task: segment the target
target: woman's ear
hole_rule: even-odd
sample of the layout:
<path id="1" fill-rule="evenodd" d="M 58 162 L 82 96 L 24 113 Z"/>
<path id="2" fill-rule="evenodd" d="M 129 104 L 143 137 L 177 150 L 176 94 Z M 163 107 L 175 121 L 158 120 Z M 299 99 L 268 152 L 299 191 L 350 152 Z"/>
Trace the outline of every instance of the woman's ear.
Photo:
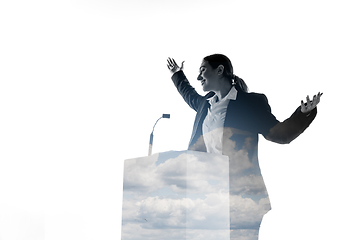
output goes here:
<path id="1" fill-rule="evenodd" d="M 217 68 L 217 74 L 220 75 L 224 73 L 224 66 L 223 65 L 219 65 Z"/>

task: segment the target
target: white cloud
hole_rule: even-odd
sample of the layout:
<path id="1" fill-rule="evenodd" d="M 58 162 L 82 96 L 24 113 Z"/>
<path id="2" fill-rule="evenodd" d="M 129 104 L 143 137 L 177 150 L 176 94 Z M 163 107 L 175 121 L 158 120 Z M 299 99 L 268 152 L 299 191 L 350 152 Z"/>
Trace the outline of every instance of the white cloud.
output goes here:
<path id="1" fill-rule="evenodd" d="M 217 236 L 229 234 L 229 213 L 227 204 L 229 200 L 227 194 L 210 194 L 204 199 L 162 199 L 158 197 L 149 197 L 141 201 L 133 203 L 124 200 L 123 219 L 123 236 L 130 236 L 123 239 L 140 239 L 140 236 L 147 239 L 152 239 L 151 237 L 158 236 L 158 239 L 168 239 L 170 233 L 180 238 L 185 233 L 193 239 L 217 239 L 208 235 Z M 257 230 L 264 214 L 269 210 L 269 199 L 262 199 L 257 203 L 249 198 L 244 198 L 240 196 L 231 196 L 231 212 L 232 224 L 234 227 L 232 234 L 240 235 L 246 239 L 254 239 L 257 234 Z"/>
<path id="2" fill-rule="evenodd" d="M 205 234 L 199 230 L 215 231 L 217 235 L 225 229 L 229 230 L 231 217 L 231 224 L 234 229 L 251 229 L 246 233 L 242 231 L 242 235 L 256 236 L 250 233 L 253 229 L 258 228 L 263 216 L 270 208 L 269 198 L 256 199 L 251 196 L 259 197 L 259 193 L 264 194 L 264 185 L 261 177 L 253 174 L 239 175 L 245 171 L 234 172 L 240 177 L 234 177 L 233 191 L 238 195 L 229 195 L 229 173 L 228 158 L 220 155 L 188 151 L 157 165 L 158 156 L 130 160 L 130 162 L 125 164 L 125 172 L 123 210 L 123 235 L 129 233 L 130 229 L 137 228 L 129 239 L 136 239 L 136 235 L 144 237 L 149 234 L 153 237 L 154 233 L 167 237 L 168 231 L 175 229 L 173 233 L 179 237 L 184 233 L 179 229 L 186 229 L 188 234 L 192 234 L 197 239 L 205 239 Z M 165 235 L 161 235 L 161 231 L 166 231 Z M 127 188 L 126 184 L 130 184 L 131 188 Z"/>
<path id="3" fill-rule="evenodd" d="M 257 203 L 250 198 L 245 198 L 239 195 L 230 195 L 230 208 L 231 222 L 232 228 L 237 229 L 254 229 L 258 228 L 261 222 L 263 215 L 270 210 L 270 203 L 269 198 L 263 198 Z"/>
<path id="4" fill-rule="evenodd" d="M 217 192 L 221 189 L 228 188 L 229 169 L 227 157 L 219 155 L 208 155 L 204 153 L 196 152 L 186 152 L 174 158 L 169 159 L 163 163 L 157 165 L 158 155 L 153 155 L 150 157 L 139 158 L 126 160 L 124 166 L 124 192 L 136 195 L 145 195 L 165 187 L 170 187 L 174 192 L 179 194 L 208 193 Z"/>
<path id="5" fill-rule="evenodd" d="M 135 224 L 134 223 L 126 225 L 125 229 L 123 225 L 121 239 L 126 240 L 140 240 L 144 239 L 151 240 L 169 240 L 167 239 L 181 240 L 186 239 L 186 229 L 173 229 L 169 230 L 157 229 L 150 229 L 142 228 L 139 224 Z"/>
<path id="6" fill-rule="evenodd" d="M 187 198 L 179 199 L 167 199 L 156 197 L 149 197 L 141 201 L 134 203 L 130 203 L 124 200 L 123 219 L 123 234 L 127 234 L 136 225 L 138 226 L 136 231 L 132 233 L 132 239 L 136 239 L 136 236 L 146 236 L 155 232 L 162 233 L 162 239 L 167 239 L 163 236 L 173 231 L 181 234 L 181 229 L 187 232 L 191 229 L 191 233 L 197 235 L 201 232 L 207 230 L 212 230 L 217 235 L 221 232 L 228 231 L 229 227 L 229 203 L 228 194 L 212 194 L 203 199 L 191 199 Z M 157 229 L 157 231 L 149 231 L 149 229 Z"/>
<path id="7" fill-rule="evenodd" d="M 156 171 L 157 168 L 155 164 L 158 158 L 158 154 L 154 154 L 153 156 L 147 157 L 138 158 L 126 160 L 124 164 L 124 193 L 125 191 L 142 195 L 142 194 L 146 194 L 157 189 L 162 187 L 163 183 L 159 177 Z"/>
<path id="8" fill-rule="evenodd" d="M 236 175 L 231 181 L 231 187 L 230 191 L 232 194 L 239 195 L 243 195 L 243 194 L 256 196 L 257 195 L 267 195 L 267 191 L 262 176 L 258 175 L 250 174 L 251 175 L 242 176 L 240 173 L 237 178 Z"/>
<path id="9" fill-rule="evenodd" d="M 228 163 L 225 156 L 215 155 L 203 155 L 205 153 L 189 152 L 180 155 L 176 158 L 159 165 L 156 172 L 166 184 L 171 185 L 173 190 L 177 192 L 188 193 L 209 193 L 218 191 L 221 188 L 226 188 L 228 179 Z M 210 183 L 209 181 L 216 182 L 216 185 Z"/>
<path id="10" fill-rule="evenodd" d="M 251 240 L 258 240 L 258 237 L 259 231 L 255 229 L 233 229 L 235 230 L 231 230 L 231 239 Z"/>
<path id="11" fill-rule="evenodd" d="M 131 234 L 143 235 L 150 234 L 149 229 L 176 229 L 180 228 L 187 229 L 229 229 L 229 187 L 228 158 L 220 155 L 215 155 L 197 152 L 185 152 L 176 157 L 170 158 L 160 164 L 156 164 L 157 156 L 152 156 L 148 158 L 125 160 L 125 171 L 123 209 L 123 234 L 127 234 L 135 224 L 141 227 Z M 150 182 L 142 182 L 148 180 L 143 176 L 151 176 Z M 176 230 L 181 236 L 181 230 Z M 151 236 L 153 236 L 154 231 L 151 231 Z M 137 239 L 133 235 L 131 239 Z M 156 186 L 149 183 L 156 183 Z"/>

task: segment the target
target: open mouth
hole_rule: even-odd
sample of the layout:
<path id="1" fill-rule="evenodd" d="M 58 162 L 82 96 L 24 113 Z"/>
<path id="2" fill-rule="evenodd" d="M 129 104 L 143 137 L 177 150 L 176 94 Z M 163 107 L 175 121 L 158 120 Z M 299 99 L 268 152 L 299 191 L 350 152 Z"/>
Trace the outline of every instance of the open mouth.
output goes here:
<path id="1" fill-rule="evenodd" d="M 201 81 L 201 85 L 204 85 L 206 80 L 204 79 L 202 80 Z"/>

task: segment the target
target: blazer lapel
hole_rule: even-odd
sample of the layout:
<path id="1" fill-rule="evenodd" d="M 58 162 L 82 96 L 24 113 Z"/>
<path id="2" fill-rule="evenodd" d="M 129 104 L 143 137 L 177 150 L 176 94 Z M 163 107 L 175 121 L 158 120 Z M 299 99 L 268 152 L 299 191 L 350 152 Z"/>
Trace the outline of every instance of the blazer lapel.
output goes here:
<path id="1" fill-rule="evenodd" d="M 210 106 L 208 99 L 215 95 L 213 92 L 211 92 L 204 96 L 203 101 L 196 115 L 194 124 L 192 134 L 189 145 L 189 148 L 195 144 L 203 134 L 202 131 L 202 125 L 205 118 L 208 112 L 208 110 Z"/>

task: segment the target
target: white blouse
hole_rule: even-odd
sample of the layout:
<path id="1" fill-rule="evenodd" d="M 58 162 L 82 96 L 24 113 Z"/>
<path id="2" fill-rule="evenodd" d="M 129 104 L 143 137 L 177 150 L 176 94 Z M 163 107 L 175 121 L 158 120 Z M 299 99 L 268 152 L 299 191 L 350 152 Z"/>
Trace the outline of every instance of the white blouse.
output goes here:
<path id="1" fill-rule="evenodd" d="M 202 128 L 204 140 L 205 145 L 208 153 L 215 153 L 222 154 L 223 133 L 225 118 L 227 110 L 228 105 L 231 100 L 236 100 L 237 90 L 233 86 L 228 94 L 224 98 L 219 101 L 217 95 L 214 96 L 208 100 L 210 104 L 207 115 L 204 120 Z"/>

